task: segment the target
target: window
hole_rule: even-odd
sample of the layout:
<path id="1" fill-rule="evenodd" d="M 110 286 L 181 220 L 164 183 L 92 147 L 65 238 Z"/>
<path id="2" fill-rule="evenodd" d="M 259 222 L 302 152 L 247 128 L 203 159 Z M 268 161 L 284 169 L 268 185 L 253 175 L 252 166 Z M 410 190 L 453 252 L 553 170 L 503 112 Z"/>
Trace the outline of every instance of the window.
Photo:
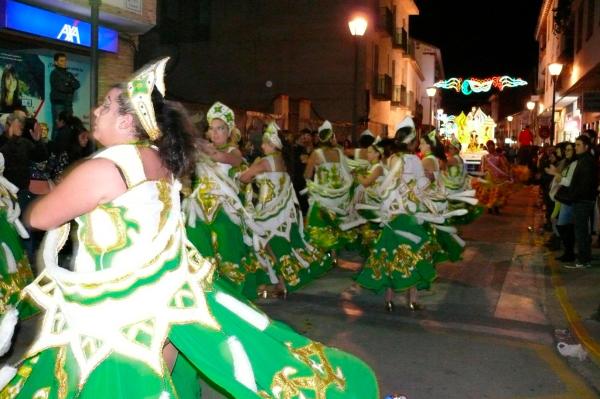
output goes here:
<path id="1" fill-rule="evenodd" d="M 396 77 L 395 79 L 396 73 L 396 61 L 394 60 L 392 60 L 392 69 L 391 73 L 392 79 L 392 85 L 395 85 L 396 83 Z"/>
<path id="2" fill-rule="evenodd" d="M 587 23 L 586 40 L 588 40 L 592 36 L 594 27 L 595 11 L 595 5 L 597 1 L 595 0 L 588 0 L 587 3 L 588 3 L 587 18 Z"/>
<path id="3" fill-rule="evenodd" d="M 583 17 L 584 11 L 583 6 L 581 3 L 580 5 L 577 12 L 576 29 L 576 36 L 575 51 L 576 53 L 580 51 L 582 46 L 583 26 Z"/>
<path id="4" fill-rule="evenodd" d="M 373 71 L 375 74 L 379 74 L 379 47 L 378 45 L 374 45 L 373 54 Z"/>

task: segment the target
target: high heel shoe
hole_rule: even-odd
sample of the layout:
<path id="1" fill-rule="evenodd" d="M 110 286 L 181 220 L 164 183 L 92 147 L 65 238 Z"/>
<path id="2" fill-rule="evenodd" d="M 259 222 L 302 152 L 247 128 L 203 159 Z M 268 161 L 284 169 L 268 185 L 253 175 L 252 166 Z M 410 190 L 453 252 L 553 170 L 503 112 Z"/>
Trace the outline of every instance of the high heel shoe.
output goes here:
<path id="1" fill-rule="evenodd" d="M 394 305 L 392 301 L 386 301 L 385 304 L 385 310 L 388 312 L 393 312 L 394 310 Z"/>
<path id="2" fill-rule="evenodd" d="M 408 308 L 412 311 L 419 311 L 424 309 L 423 305 L 420 304 L 416 302 L 410 302 Z"/>

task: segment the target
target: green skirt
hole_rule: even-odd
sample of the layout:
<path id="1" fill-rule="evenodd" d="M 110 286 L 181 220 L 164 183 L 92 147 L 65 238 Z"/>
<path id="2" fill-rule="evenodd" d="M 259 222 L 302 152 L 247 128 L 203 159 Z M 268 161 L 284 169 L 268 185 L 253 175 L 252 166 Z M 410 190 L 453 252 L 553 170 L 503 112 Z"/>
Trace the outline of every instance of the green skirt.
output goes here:
<path id="1" fill-rule="evenodd" d="M 4 313 L 7 307 L 16 304 L 19 314 L 21 318 L 27 318 L 37 311 L 29 302 L 23 301 L 19 301 L 21 290 L 33 280 L 33 274 L 27 256 L 24 251 L 19 235 L 13 225 L 8 222 L 5 209 L 0 209 L 0 295 L 0 314 Z M 15 261 L 16 271 L 10 272 L 9 267 Z"/>
<path id="2" fill-rule="evenodd" d="M 352 247 L 356 242 L 358 238 L 358 234 L 357 229 L 351 229 L 345 232 L 339 228 L 340 220 L 334 212 L 325 208 L 316 202 L 311 205 L 308 213 L 307 222 L 305 233 L 307 239 L 310 243 L 323 251 L 328 251 L 341 249 L 347 247 Z"/>
<path id="3" fill-rule="evenodd" d="M 294 223 L 291 228 L 290 235 L 290 241 L 280 236 L 275 236 L 269 240 L 268 244 L 275 258 L 274 264 L 277 275 L 281 277 L 288 291 L 293 291 L 298 289 L 322 275 L 331 269 L 333 265 L 331 257 L 327 254 L 314 247 L 307 246 L 300 234 L 298 225 Z"/>
<path id="4" fill-rule="evenodd" d="M 426 226 L 419 224 L 413 216 L 402 214 L 395 217 L 389 224 L 384 226 L 361 271 L 354 278 L 361 286 L 379 293 L 388 288 L 398 291 L 403 291 L 413 287 L 420 289 L 428 289 L 436 276 L 434 257 L 440 250 L 439 245 L 431 236 Z M 416 243 L 396 233 L 395 230 L 403 231 L 419 237 L 420 241 Z"/>
<path id="5" fill-rule="evenodd" d="M 234 223 L 223 209 L 219 209 L 216 213 L 212 222 L 207 223 L 200 219 L 196 219 L 196 227 L 186 226 L 187 235 L 189 240 L 198 250 L 203 257 L 216 259 L 218 278 L 222 279 L 239 293 L 250 299 L 256 298 L 259 285 L 269 282 L 268 276 L 260 264 L 252 247 L 244 244 L 242 227 Z"/>
<path id="6" fill-rule="evenodd" d="M 216 280 L 206 293 L 208 308 L 221 327 L 217 330 L 198 324 L 172 324 L 168 338 L 179 352 L 172 379 L 164 363 L 160 375 L 144 363 L 112 352 L 98 364 L 85 381 L 80 381 L 77 363 L 69 346 L 51 347 L 23 361 L 16 375 L 0 393 L 0 397 L 20 398 L 76 399 L 164 399 L 168 398 L 197 399 L 199 392 L 197 381 L 198 375 L 230 398 L 298 398 L 303 394 L 305 398 L 352 399 L 379 399 L 377 381 L 370 367 L 350 354 L 320 344 L 300 335 L 284 324 L 270 320 L 250 304 L 237 298 Z"/>

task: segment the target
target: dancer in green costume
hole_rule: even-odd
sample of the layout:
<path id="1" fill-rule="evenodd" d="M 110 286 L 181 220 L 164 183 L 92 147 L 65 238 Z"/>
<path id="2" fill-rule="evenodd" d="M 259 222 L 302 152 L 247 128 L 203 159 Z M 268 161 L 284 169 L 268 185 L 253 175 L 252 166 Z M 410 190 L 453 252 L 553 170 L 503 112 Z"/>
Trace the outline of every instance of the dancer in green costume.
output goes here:
<path id="1" fill-rule="evenodd" d="M 441 181 L 446 189 L 451 194 L 456 194 L 467 191 L 473 190 L 471 183 L 472 179 L 467 172 L 465 163 L 460 154 L 462 146 L 458 139 L 453 135 L 447 146 L 448 160 L 446 170 L 442 171 L 441 177 Z M 483 207 L 475 203 L 455 202 L 449 203 L 450 209 L 456 209 L 465 208 L 469 212 L 465 215 L 451 218 L 448 222 L 452 225 L 464 225 L 469 224 L 476 220 L 483 212 Z"/>
<path id="2" fill-rule="evenodd" d="M 298 202 L 281 152 L 283 145 L 278 135 L 278 127 L 274 121 L 267 126 L 261 146 L 265 156 L 257 161 L 239 177 L 243 183 L 255 182 L 259 191 L 257 205 L 249 204 L 253 211 L 253 218 L 263 235 L 255 237 L 260 248 L 264 248 L 271 256 L 263 258 L 265 262 L 269 262 L 266 267 L 274 270 L 271 282 L 279 284 L 279 288 L 284 292 L 296 290 L 310 281 L 319 276 L 331 268 L 332 264 L 330 257 L 309 244 L 304 240 L 303 221 Z"/>
<path id="3" fill-rule="evenodd" d="M 4 314 L 18 303 L 16 310 L 21 318 L 26 318 L 35 312 L 34 308 L 27 302 L 18 301 L 22 289 L 34 279 L 28 259 L 21 242 L 21 238 L 25 239 L 29 238 L 29 234 L 19 220 L 20 210 L 16 196 L 18 188 L 10 182 L 3 176 L 4 164 L 4 157 L 0 152 L 0 314 Z"/>
<path id="4" fill-rule="evenodd" d="M 266 275 L 252 248 L 253 224 L 241 201 L 239 186 L 234 178 L 235 172 L 243 161 L 241 153 L 238 148 L 231 143 L 230 136 L 236 130 L 234 112 L 224 104 L 217 102 L 208 110 L 209 134 L 211 142 L 205 149 L 208 153 L 209 158 L 204 157 L 196 165 L 193 192 L 185 201 L 184 208 L 188 222 L 187 230 L 190 241 L 195 245 L 203 256 L 216 258 L 218 276 L 227 281 L 238 292 L 251 299 L 256 298 L 258 286 L 268 280 Z"/>
<path id="5" fill-rule="evenodd" d="M 446 252 L 440 244 L 440 237 L 447 234 L 453 239 L 459 240 L 453 227 L 443 225 L 448 218 L 466 213 L 465 210 L 448 211 L 447 206 L 448 199 L 445 191 L 428 179 L 420 159 L 413 153 L 416 147 L 416 135 L 412 119 L 408 116 L 397 126 L 395 139 L 397 152 L 388 159 L 388 172 L 384 180 L 374 188 L 369 196 L 380 199 L 373 202 L 374 206 L 366 207 L 377 213 L 382 229 L 362 270 L 356 278 L 359 284 L 377 292 L 385 292 L 385 306 L 388 311 L 394 310 L 393 297 L 395 291 L 407 291 L 407 300 L 410 310 L 417 310 L 422 307 L 417 302 L 417 290 L 428 288 L 436 276 L 434 264 L 447 256 Z"/>
<path id="6" fill-rule="evenodd" d="M 383 182 L 377 186 L 377 195 L 379 199 L 379 218 L 383 226 L 381 233 L 356 280 L 360 285 L 377 292 L 384 292 L 386 309 L 391 312 L 394 307 L 393 301 L 394 291 L 408 291 L 408 302 L 410 309 L 417 310 L 421 307 L 417 302 L 417 289 L 427 289 L 436 276 L 433 261 L 433 253 L 438 249 L 432 246 L 432 241 L 427 229 L 415 216 L 418 210 L 419 198 L 429 185 L 419 158 L 412 153 L 416 147 L 416 136 L 412 120 L 408 117 L 397 126 L 396 138 L 398 151 L 388 159 L 389 172 Z"/>
<path id="7" fill-rule="evenodd" d="M 383 149 L 378 146 L 379 140 L 375 141 L 365 149 L 365 156 L 367 163 L 367 167 L 360 169 L 353 169 L 354 178 L 358 184 L 355 189 L 350 213 L 346 223 L 342 224 L 342 230 L 349 227 L 357 229 L 360 237 L 359 251 L 366 258 L 381 232 L 380 219 L 377 211 L 380 207 L 380 199 L 378 195 L 379 186 L 384 180 L 387 171 L 381 160 L 383 156 Z"/>
<path id="8" fill-rule="evenodd" d="M 21 398 L 82 399 L 193 398 L 192 380 L 185 387 L 173 385 L 169 369 L 180 364 L 191 367 L 232 398 L 337 398 L 374 399 L 379 397 L 376 380 L 368 366 L 351 355 L 309 340 L 282 324 L 272 321 L 250 304 L 230 294 L 213 275 L 215 265 L 204 259 L 187 240 L 179 203 L 179 178 L 193 162 L 193 146 L 181 108 L 164 99 L 163 73 L 167 58 L 143 69 L 128 84 L 110 89 L 102 104 L 95 110 L 94 137 L 107 148 L 73 170 L 55 189 L 32 206 L 28 221 L 33 227 L 49 230 L 43 251 L 46 268 L 23 292 L 44 311 L 41 327 L 36 339 L 16 370 L 7 366 L 0 371 L 3 386 L 0 397 Z M 72 271 L 58 267 L 56 254 L 68 236 L 68 221 L 77 219 L 80 244 Z"/>
<path id="9" fill-rule="evenodd" d="M 310 154 L 304 175 L 307 181 L 307 191 L 309 195 L 309 207 L 306 233 L 309 240 L 312 244 L 325 251 L 340 249 L 354 242 L 357 238 L 357 233 L 353 229 L 344 231 L 340 228 L 343 218 L 347 217 L 353 193 L 353 179 L 348 167 L 346 158 L 342 150 L 334 145 L 335 139 L 332 126 L 329 121 L 325 121 L 318 129 L 319 147 Z"/>

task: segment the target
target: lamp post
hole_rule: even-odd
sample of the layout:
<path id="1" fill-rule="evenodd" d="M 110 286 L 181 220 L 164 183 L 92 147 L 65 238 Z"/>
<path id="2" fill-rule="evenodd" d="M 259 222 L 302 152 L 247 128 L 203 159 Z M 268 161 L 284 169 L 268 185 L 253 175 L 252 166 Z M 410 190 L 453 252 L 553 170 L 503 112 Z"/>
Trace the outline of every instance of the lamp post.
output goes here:
<path id="1" fill-rule="evenodd" d="M 358 38 L 364 36 L 368 23 L 366 19 L 360 16 L 357 16 L 348 22 L 348 25 L 354 41 L 354 66 L 353 89 L 352 122 L 352 139 L 354 143 L 357 143 L 357 96 L 358 74 Z"/>
<path id="2" fill-rule="evenodd" d="M 536 104 L 534 101 L 528 101 L 526 104 L 526 106 L 529 111 L 530 126 L 531 125 L 532 125 L 534 137 L 535 137 L 535 122 L 533 118 L 533 109 L 535 108 Z"/>
<path id="3" fill-rule="evenodd" d="M 512 140 L 511 125 L 512 120 L 513 122 L 513 117 L 514 116 L 511 115 L 507 116 L 508 126 L 508 135 Z"/>
<path id="4" fill-rule="evenodd" d="M 553 145 L 555 136 L 555 117 L 556 89 L 556 85 L 557 79 L 560 74 L 562 70 L 563 65 L 559 63 L 553 63 L 548 66 L 549 72 L 551 76 L 553 85 L 552 102 L 551 120 L 550 141 L 550 145 Z"/>
<path id="5" fill-rule="evenodd" d="M 433 123 L 434 115 L 432 101 L 437 91 L 435 87 L 429 87 L 426 89 L 426 93 L 429 98 L 429 106 L 430 124 L 433 128 Z"/>

